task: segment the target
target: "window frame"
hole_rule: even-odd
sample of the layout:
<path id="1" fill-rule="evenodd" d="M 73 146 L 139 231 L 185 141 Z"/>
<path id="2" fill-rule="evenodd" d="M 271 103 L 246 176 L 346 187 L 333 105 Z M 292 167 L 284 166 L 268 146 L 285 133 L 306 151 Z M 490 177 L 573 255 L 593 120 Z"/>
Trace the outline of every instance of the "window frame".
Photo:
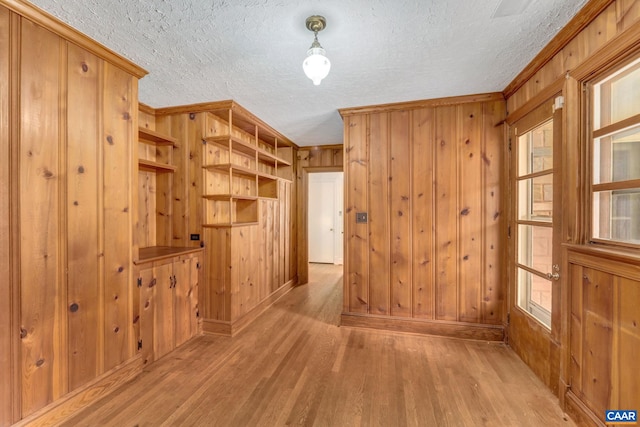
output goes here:
<path id="1" fill-rule="evenodd" d="M 628 66 L 637 61 L 640 68 L 640 51 L 637 50 L 598 72 L 591 75 L 588 80 L 582 83 L 585 96 L 584 110 L 586 119 L 585 123 L 586 143 L 585 175 L 586 183 L 586 202 L 584 216 L 586 223 L 587 239 L 589 243 L 615 248 L 628 249 L 640 249 L 640 243 L 609 239 L 594 236 L 594 216 L 596 193 L 618 190 L 640 190 L 640 179 L 632 179 L 594 184 L 596 174 L 595 167 L 595 144 L 597 139 L 615 135 L 616 133 L 636 127 L 640 127 L 640 113 L 607 125 L 594 129 L 596 109 L 595 99 L 596 93 L 595 86 L 604 80 Z M 627 73 L 626 69 L 621 73 L 622 77 Z"/>

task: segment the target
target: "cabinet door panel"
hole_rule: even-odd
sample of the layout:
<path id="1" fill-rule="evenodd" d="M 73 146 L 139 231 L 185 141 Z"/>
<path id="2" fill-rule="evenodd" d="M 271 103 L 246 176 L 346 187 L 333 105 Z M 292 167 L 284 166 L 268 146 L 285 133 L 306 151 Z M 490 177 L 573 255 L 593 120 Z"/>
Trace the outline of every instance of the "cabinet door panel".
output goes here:
<path id="1" fill-rule="evenodd" d="M 154 357 L 156 360 L 170 351 L 174 348 L 174 298 L 172 263 L 154 267 L 154 271 L 156 282 L 155 291 L 154 340 Z"/>
<path id="2" fill-rule="evenodd" d="M 155 276 L 153 268 L 148 268 L 140 271 L 141 286 L 140 291 L 140 336 L 139 338 L 142 342 L 142 359 L 144 364 L 151 363 L 154 359 L 154 329 L 155 307 L 155 289 L 158 281 L 154 281 Z"/>
<path id="3" fill-rule="evenodd" d="M 191 322 L 191 318 L 196 316 L 192 315 L 191 300 L 193 289 L 192 282 L 190 278 L 192 259 L 187 258 L 176 261 L 173 265 L 174 275 L 176 279 L 175 294 L 175 345 L 178 346 L 182 344 L 192 336 Z"/>

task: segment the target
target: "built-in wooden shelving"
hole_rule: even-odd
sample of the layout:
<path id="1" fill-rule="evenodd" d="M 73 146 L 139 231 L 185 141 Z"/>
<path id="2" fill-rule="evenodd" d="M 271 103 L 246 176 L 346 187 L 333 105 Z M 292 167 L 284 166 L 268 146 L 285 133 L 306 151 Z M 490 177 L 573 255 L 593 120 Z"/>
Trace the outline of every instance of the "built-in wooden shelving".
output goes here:
<path id="1" fill-rule="evenodd" d="M 260 200 L 278 200 L 279 180 L 293 181 L 293 153 L 291 145 L 288 141 L 282 142 L 258 120 L 245 114 L 240 114 L 232 109 L 209 111 L 209 121 L 216 124 L 209 127 L 212 134 L 203 138 L 203 147 L 204 192 L 202 196 L 205 201 L 205 227 L 228 227 L 253 225 L 258 224 L 258 204 Z"/>

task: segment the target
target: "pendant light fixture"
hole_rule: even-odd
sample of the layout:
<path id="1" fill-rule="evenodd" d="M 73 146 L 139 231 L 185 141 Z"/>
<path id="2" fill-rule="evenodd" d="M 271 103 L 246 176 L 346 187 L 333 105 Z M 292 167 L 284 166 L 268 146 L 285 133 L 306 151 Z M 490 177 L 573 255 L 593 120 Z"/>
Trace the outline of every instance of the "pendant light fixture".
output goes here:
<path id="1" fill-rule="evenodd" d="M 315 85 L 320 85 L 321 81 L 329 74 L 331 64 L 329 60 L 325 55 L 325 51 L 318 41 L 317 34 L 324 29 L 326 25 L 326 21 L 324 17 L 316 15 L 306 18 L 306 28 L 314 33 L 314 40 L 307 52 L 307 56 L 303 63 L 303 69 L 307 77 L 311 79 Z"/>

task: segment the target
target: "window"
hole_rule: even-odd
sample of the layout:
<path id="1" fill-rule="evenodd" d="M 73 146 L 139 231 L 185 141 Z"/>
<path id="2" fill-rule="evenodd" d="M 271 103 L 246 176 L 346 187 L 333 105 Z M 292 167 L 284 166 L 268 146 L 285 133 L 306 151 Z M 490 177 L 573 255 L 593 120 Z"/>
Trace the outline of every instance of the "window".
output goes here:
<path id="1" fill-rule="evenodd" d="M 516 257 L 517 305 L 538 320 L 548 328 L 551 328 L 552 294 L 552 284 L 546 273 L 553 271 L 553 180 L 554 176 L 553 163 L 553 120 L 551 119 L 522 134 L 517 134 L 517 172 L 516 181 L 517 203 L 516 211 L 517 237 Z"/>
<path id="2" fill-rule="evenodd" d="M 640 57 L 634 61 L 615 71 L 593 84 L 592 139 L 591 155 L 592 163 L 592 239 L 628 245 L 640 245 Z"/>

